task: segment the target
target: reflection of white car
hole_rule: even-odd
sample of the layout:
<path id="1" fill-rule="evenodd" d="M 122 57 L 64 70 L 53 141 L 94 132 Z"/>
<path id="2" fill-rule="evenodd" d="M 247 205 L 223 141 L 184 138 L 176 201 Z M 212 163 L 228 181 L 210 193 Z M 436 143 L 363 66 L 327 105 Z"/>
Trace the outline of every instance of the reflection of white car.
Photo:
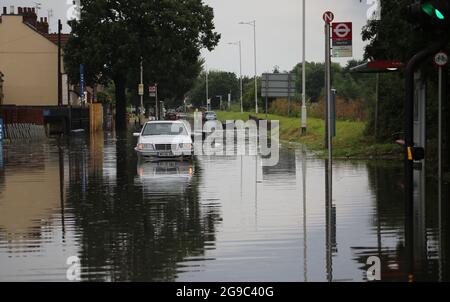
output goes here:
<path id="1" fill-rule="evenodd" d="M 134 133 L 134 136 L 139 138 L 135 149 L 139 156 L 141 157 L 157 159 L 177 159 L 192 158 L 193 154 L 193 144 L 191 135 L 185 123 L 181 121 L 152 121 L 146 123 L 140 133 Z"/>
<path id="2" fill-rule="evenodd" d="M 139 162 L 137 168 L 137 174 L 138 176 L 135 181 L 143 186 L 145 192 L 151 194 L 151 192 L 171 194 L 184 194 L 184 192 L 188 187 L 192 179 L 194 171 L 193 163 L 184 161 L 183 162 L 177 161 L 161 161 L 159 162 Z"/>

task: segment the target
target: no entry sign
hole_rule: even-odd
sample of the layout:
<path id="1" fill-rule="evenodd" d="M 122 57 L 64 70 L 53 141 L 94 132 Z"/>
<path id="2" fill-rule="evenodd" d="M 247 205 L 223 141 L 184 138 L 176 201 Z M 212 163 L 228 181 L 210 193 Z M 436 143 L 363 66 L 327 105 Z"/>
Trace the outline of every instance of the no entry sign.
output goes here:
<path id="1" fill-rule="evenodd" d="M 352 46 L 352 22 L 337 22 L 332 24 L 332 29 L 333 51 L 333 57 L 353 57 Z"/>
<path id="2" fill-rule="evenodd" d="M 326 11 L 328 12 L 325 12 L 323 16 L 323 20 L 324 20 L 326 24 L 330 24 L 332 23 L 334 19 L 334 14 L 330 11 Z"/>

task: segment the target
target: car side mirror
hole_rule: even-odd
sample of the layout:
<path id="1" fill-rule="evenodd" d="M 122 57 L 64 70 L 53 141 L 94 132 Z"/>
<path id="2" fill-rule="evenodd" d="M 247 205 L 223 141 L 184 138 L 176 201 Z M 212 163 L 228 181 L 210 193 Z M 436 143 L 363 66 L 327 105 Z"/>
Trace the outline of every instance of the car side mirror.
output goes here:
<path id="1" fill-rule="evenodd" d="M 140 137 L 140 133 L 133 133 L 133 136 L 136 137 Z"/>

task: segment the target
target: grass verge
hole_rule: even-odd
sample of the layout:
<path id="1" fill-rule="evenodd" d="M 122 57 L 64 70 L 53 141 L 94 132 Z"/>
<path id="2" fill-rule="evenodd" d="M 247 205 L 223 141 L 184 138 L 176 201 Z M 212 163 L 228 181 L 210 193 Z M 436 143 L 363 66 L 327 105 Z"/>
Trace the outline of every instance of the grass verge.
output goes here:
<path id="1" fill-rule="evenodd" d="M 343 121 L 337 121 L 337 135 L 333 141 L 333 153 L 335 158 L 359 158 L 363 159 L 372 158 L 401 158 L 401 148 L 397 145 L 393 143 L 386 143 L 384 144 L 376 143 L 373 137 L 364 136 L 365 122 Z M 310 150 L 316 152 L 319 156 L 323 156 L 327 153 L 324 147 L 324 133 L 325 125 L 323 120 L 312 118 L 308 119 L 308 130 L 305 136 L 300 135 L 300 120 L 297 118 L 291 118 L 275 115 L 268 115 L 269 120 L 280 120 L 280 139 L 284 141 L 301 143 L 307 146 Z M 217 112 L 219 120 L 223 121 L 230 120 L 240 120 L 247 121 L 252 113 L 246 112 L 242 114 L 238 112 L 225 112 Z M 265 114 L 260 114 L 258 118 L 265 118 Z"/>

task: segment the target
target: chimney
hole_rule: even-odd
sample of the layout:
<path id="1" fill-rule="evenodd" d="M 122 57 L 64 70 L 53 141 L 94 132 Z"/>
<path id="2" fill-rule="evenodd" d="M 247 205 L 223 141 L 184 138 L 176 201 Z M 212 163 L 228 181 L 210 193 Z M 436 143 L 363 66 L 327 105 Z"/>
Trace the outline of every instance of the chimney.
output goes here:
<path id="1" fill-rule="evenodd" d="M 36 25 L 36 29 L 40 32 L 44 34 L 48 34 L 49 32 L 49 24 L 46 22 L 45 22 L 44 18 L 41 18 L 40 22 L 37 22 Z"/>
<path id="2" fill-rule="evenodd" d="M 35 27 L 37 27 L 37 16 L 33 11 L 31 8 L 24 8 L 23 17 L 23 22 L 27 23 L 32 26 Z"/>

